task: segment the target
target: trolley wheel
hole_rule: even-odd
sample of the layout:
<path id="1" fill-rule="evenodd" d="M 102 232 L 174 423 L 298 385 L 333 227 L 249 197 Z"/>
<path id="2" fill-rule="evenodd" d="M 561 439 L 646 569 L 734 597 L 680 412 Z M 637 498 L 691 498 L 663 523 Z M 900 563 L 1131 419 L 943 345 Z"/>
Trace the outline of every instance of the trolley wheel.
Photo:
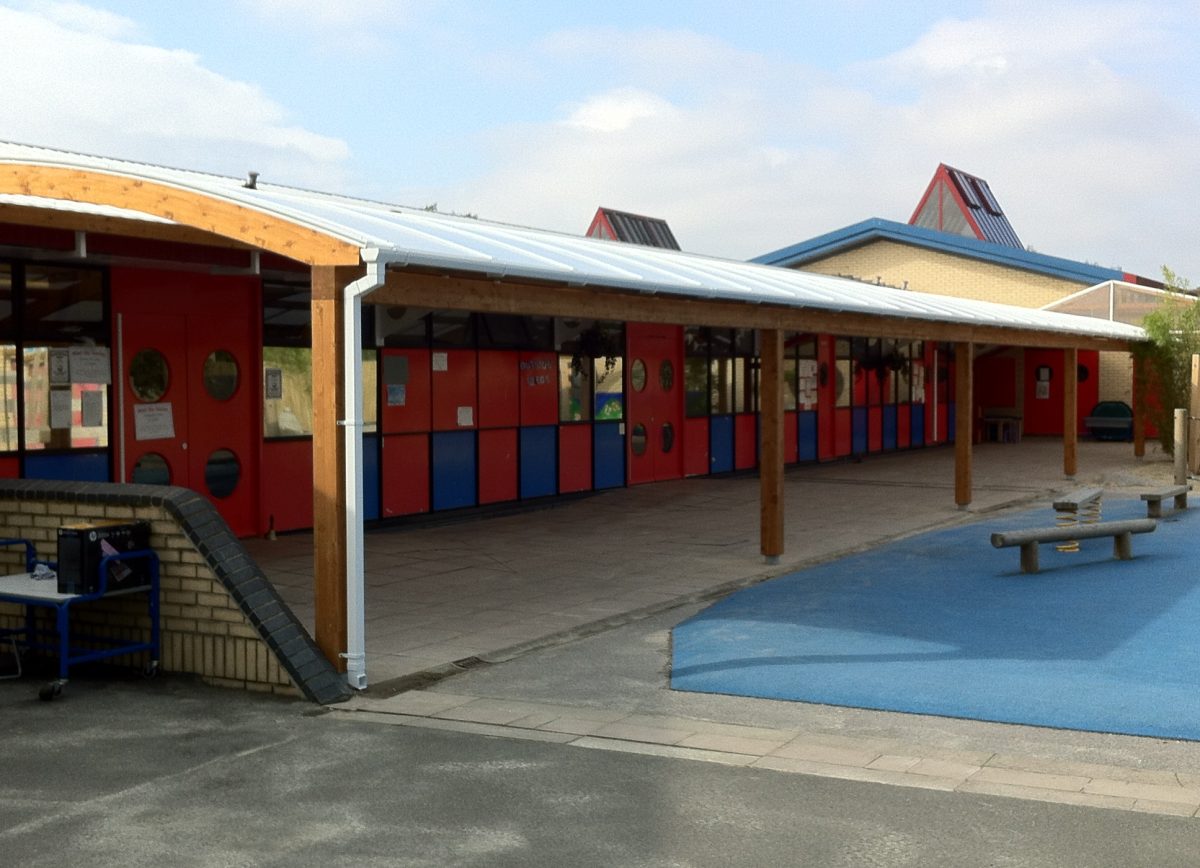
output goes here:
<path id="1" fill-rule="evenodd" d="M 155 678 L 159 673 L 160 669 L 158 660 L 150 660 L 143 668 L 143 675 L 147 678 Z"/>
<path id="2" fill-rule="evenodd" d="M 55 681 L 45 684 L 39 691 L 39 699 L 43 701 L 50 701 L 62 694 L 63 688 L 63 681 Z"/>

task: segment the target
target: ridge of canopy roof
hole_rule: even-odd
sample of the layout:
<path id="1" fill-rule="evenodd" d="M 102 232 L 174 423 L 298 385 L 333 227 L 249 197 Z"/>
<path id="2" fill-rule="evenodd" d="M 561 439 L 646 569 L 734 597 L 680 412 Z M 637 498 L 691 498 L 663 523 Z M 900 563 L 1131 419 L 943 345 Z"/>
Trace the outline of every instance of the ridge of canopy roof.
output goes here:
<path id="1" fill-rule="evenodd" d="M 1128 341 L 1144 340 L 1141 328 L 1090 318 L 947 296 L 930 295 L 792 269 L 634 245 L 447 214 L 262 182 L 250 187 L 241 179 L 0 141 L 0 164 L 23 164 L 79 170 L 156 183 L 251 209 L 358 247 L 363 254 L 395 266 L 414 266 L 472 272 L 491 278 L 542 280 L 651 294 L 661 294 L 1004 328 L 1010 327 Z M 80 210 L 86 203 L 37 197 L 29 206 Z M 21 196 L 11 196 L 6 201 L 20 202 Z"/>

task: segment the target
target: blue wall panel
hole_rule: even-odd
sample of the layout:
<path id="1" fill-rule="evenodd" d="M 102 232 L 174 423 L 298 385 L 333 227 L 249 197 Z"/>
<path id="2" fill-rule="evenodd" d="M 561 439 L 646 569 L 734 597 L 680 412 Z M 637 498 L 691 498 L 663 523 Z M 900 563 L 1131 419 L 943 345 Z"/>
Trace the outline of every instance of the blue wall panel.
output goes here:
<path id="1" fill-rule="evenodd" d="M 911 424 L 910 428 L 911 434 L 911 445 L 917 447 L 925 445 L 925 405 L 921 404 L 913 404 L 911 411 Z"/>
<path id="2" fill-rule="evenodd" d="M 66 481 L 110 481 L 107 452 L 72 452 L 44 454 L 30 451 L 26 453 L 24 468 L 24 478 L 48 479 Z"/>
<path id="3" fill-rule="evenodd" d="M 625 438 L 621 431 L 621 423 L 613 422 L 604 423 L 596 422 L 593 428 L 593 448 L 594 488 L 599 489 L 619 487 L 625 485 Z"/>
<path id="4" fill-rule="evenodd" d="M 854 407 L 852 411 L 852 454 L 865 454 L 868 450 L 868 429 L 869 421 L 867 408 Z"/>
<path id="5" fill-rule="evenodd" d="M 732 416 L 712 416 L 710 420 L 710 469 L 712 473 L 728 472 L 734 470 L 734 420 Z"/>
<path id="6" fill-rule="evenodd" d="M 557 425 L 525 427 L 520 429 L 519 455 L 520 467 L 520 495 L 521 499 L 552 495 L 557 492 Z"/>
<path id="7" fill-rule="evenodd" d="M 432 437 L 432 450 L 433 510 L 442 510 L 475 505 L 476 501 L 476 448 L 474 431 L 454 431 L 450 432 L 433 432 Z"/>
<path id="8" fill-rule="evenodd" d="M 799 461 L 816 461 L 818 456 L 817 433 L 817 413 L 813 411 L 801 411 L 798 415 L 798 433 Z"/>
<path id="9" fill-rule="evenodd" d="M 882 446 L 884 450 L 894 450 L 897 446 L 897 407 L 894 405 L 885 405 L 883 409 L 882 424 L 883 424 L 882 437 Z"/>
<path id="10" fill-rule="evenodd" d="M 363 436 L 363 520 L 374 520 L 380 518 L 380 504 L 381 496 L 379 466 L 379 448 L 378 435 L 371 434 Z"/>

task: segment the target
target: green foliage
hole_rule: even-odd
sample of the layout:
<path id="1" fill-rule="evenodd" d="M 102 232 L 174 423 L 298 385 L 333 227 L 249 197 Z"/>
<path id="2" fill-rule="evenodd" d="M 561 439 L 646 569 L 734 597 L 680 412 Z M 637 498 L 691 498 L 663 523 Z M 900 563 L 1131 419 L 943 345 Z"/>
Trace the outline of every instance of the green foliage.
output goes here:
<path id="1" fill-rule="evenodd" d="M 1142 325 L 1150 340 L 1134 348 L 1135 374 L 1141 394 L 1146 396 L 1145 406 L 1148 420 L 1157 428 L 1159 441 L 1166 454 L 1172 454 L 1174 447 L 1174 408 L 1188 408 L 1190 399 L 1192 355 L 1200 353 L 1200 300 L 1188 292 L 1191 288 L 1190 283 L 1163 266 L 1164 281 L 1170 294 L 1164 297 L 1156 309 L 1145 317 Z"/>

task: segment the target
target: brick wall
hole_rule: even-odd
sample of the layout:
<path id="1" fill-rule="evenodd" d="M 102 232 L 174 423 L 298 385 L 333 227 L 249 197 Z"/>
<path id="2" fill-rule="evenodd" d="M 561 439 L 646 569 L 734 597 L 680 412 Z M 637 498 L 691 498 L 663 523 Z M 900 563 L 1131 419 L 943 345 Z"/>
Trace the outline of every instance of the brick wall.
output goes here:
<path id="1" fill-rule="evenodd" d="M 172 487 L 0 479 L 0 536 L 31 538 L 41 558 L 55 560 L 59 525 L 95 519 L 130 521 L 141 518 L 151 524 L 151 545 L 159 555 L 161 570 L 161 671 L 194 674 L 213 684 L 243 689 L 301 695 L 322 703 L 345 700 L 351 692 L 207 500 L 191 490 Z M 143 593 L 88 603 L 72 613 L 73 630 L 140 642 L 149 640 L 149 618 Z M 24 621 L 21 606 L 0 603 L 0 627 L 17 627 Z M 0 568 L 10 572 L 23 570 L 23 548 L 0 551 Z M 145 661 L 116 657 L 116 661 L 139 665 Z"/>
<path id="2" fill-rule="evenodd" d="M 871 243 L 818 260 L 807 262 L 802 266 L 803 270 L 843 276 L 900 287 L 907 282 L 908 290 L 1038 308 L 1085 288 L 1084 284 L 890 241 L 876 241 Z"/>

